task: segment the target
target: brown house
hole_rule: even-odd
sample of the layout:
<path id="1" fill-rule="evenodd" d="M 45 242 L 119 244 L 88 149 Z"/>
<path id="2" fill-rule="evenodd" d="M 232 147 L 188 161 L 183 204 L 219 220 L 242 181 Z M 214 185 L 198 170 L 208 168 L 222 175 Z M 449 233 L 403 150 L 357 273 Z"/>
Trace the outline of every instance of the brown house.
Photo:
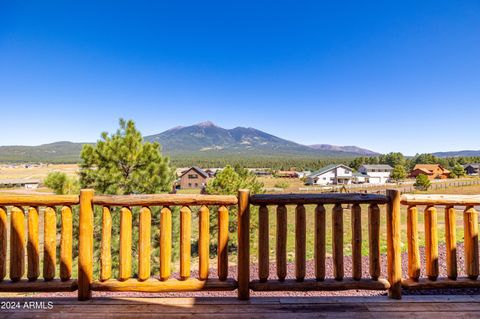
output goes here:
<path id="1" fill-rule="evenodd" d="M 277 171 L 276 174 L 277 177 L 284 178 L 298 178 L 298 173 L 295 171 Z"/>
<path id="2" fill-rule="evenodd" d="M 416 178 L 419 175 L 423 174 L 427 176 L 430 180 L 437 179 L 445 179 L 449 177 L 450 175 L 450 171 L 438 164 L 418 164 L 417 163 L 411 172 L 410 177 Z"/>
<path id="3" fill-rule="evenodd" d="M 207 182 L 208 177 L 209 177 L 207 173 L 203 170 L 196 166 L 194 166 L 182 172 L 179 184 L 181 189 L 196 188 L 201 188 L 205 186 Z"/>

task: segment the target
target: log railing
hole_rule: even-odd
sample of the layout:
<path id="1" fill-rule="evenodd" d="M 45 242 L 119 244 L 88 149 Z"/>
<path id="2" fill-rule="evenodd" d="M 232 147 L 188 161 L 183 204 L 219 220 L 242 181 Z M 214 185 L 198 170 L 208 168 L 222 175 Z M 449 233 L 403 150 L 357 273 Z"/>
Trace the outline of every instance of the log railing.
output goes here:
<path id="1" fill-rule="evenodd" d="M 237 288 L 237 281 L 228 275 L 228 226 L 229 218 L 228 207 L 237 204 L 237 196 L 203 195 L 168 195 L 164 194 L 115 196 L 95 195 L 92 190 L 82 190 L 80 196 L 79 275 L 79 300 L 91 299 L 91 291 L 129 291 L 152 292 L 169 292 L 211 290 L 233 290 Z M 152 211 L 151 207 L 162 207 L 160 214 L 160 270 L 158 274 L 152 274 L 150 262 L 151 254 Z M 210 206 L 218 207 L 218 253 L 217 268 L 218 278 L 209 278 L 210 226 Z M 172 254 L 172 206 L 180 206 L 180 270 L 178 279 L 172 278 L 171 262 Z M 102 206 L 100 274 L 99 278 L 93 278 L 93 212 L 95 206 Z M 120 241 L 118 278 L 112 278 L 111 246 L 112 226 L 112 209 L 120 206 Z M 199 232 L 198 245 L 199 261 L 197 278 L 191 278 L 192 206 L 199 206 Z M 137 278 L 132 278 L 132 210 L 134 206 L 141 207 L 139 215 L 138 272 Z"/>
<path id="2" fill-rule="evenodd" d="M 57 195 L 1 195 L 0 200 L 0 292 L 10 292 L 73 291 L 77 289 L 77 281 L 71 278 L 72 274 L 72 206 L 79 204 L 79 196 Z M 43 268 L 40 272 L 40 261 L 42 253 L 40 249 L 40 236 L 43 237 Z M 59 275 L 56 270 L 58 265 L 56 252 L 58 243 L 60 247 Z M 57 218 L 61 219 L 60 239 L 57 235 Z M 7 233 L 8 225 L 8 214 L 10 218 L 10 237 Z M 39 234 L 40 223 L 43 223 L 43 235 Z M 3 280 L 7 277 L 7 268 L 8 266 L 10 282 Z"/>
<path id="3" fill-rule="evenodd" d="M 400 288 L 401 271 L 400 266 L 400 204 L 398 191 L 388 191 L 387 196 L 370 194 L 276 194 L 254 195 L 250 197 L 250 204 L 259 206 L 258 245 L 258 274 L 259 280 L 255 280 L 250 283 L 250 288 L 255 291 L 284 291 L 293 290 L 300 291 L 362 289 L 389 290 L 390 295 L 395 298 L 399 298 L 401 293 Z M 305 205 L 315 205 L 314 219 L 315 223 L 314 243 L 315 263 L 315 278 L 306 278 L 306 210 Z M 287 205 L 295 205 L 295 279 L 286 280 L 287 268 Z M 381 278 L 380 269 L 380 212 L 379 205 L 387 204 L 387 230 L 388 280 Z M 269 223 L 268 206 L 276 206 L 276 259 L 277 279 L 269 281 Z M 350 204 L 352 240 L 352 274 L 345 274 L 344 267 L 344 224 L 343 219 L 345 212 L 342 204 Z M 332 244 L 333 278 L 325 278 L 326 246 L 326 205 L 333 205 L 331 212 L 332 220 Z M 369 257 L 369 278 L 362 278 L 362 227 L 368 227 Z M 361 204 L 368 204 L 368 225 L 361 225 L 361 219 L 362 211 Z"/>
<path id="4" fill-rule="evenodd" d="M 454 288 L 480 288 L 480 281 L 477 280 L 479 273 L 478 221 L 478 213 L 474 207 L 480 205 L 480 196 L 464 195 L 414 195 L 406 194 L 401 196 L 401 204 L 408 206 L 407 213 L 408 272 L 408 279 L 402 280 L 402 286 L 407 289 Z M 447 277 L 439 277 L 438 229 L 438 207 L 443 207 L 444 215 L 446 255 L 446 269 Z M 458 277 L 456 230 L 457 226 L 457 209 L 463 210 L 464 252 L 465 269 L 466 277 Z M 421 277 L 421 269 L 418 228 L 420 205 L 423 209 L 424 219 L 425 261 L 425 277 Z"/>
<path id="5" fill-rule="evenodd" d="M 250 196 L 247 190 L 240 190 L 237 196 L 193 195 L 168 195 L 164 194 L 117 196 L 95 195 L 92 190 L 82 190 L 80 196 L 62 195 L 0 195 L 0 292 L 73 291 L 77 289 L 80 301 L 90 299 L 92 290 L 160 292 L 214 290 L 238 290 L 238 299 L 248 299 L 250 291 L 297 291 L 363 289 L 387 290 L 391 298 L 401 298 L 401 289 L 459 288 L 480 287 L 479 273 L 478 214 L 475 207 L 480 206 L 480 196 L 458 195 L 400 195 L 398 191 L 388 190 L 386 195 L 364 194 L 266 194 Z M 237 275 L 228 272 L 228 240 L 229 207 L 237 205 L 238 240 L 237 245 Z M 252 205 L 258 207 L 258 280 L 253 280 L 250 271 L 250 209 Z M 315 272 L 313 278 L 308 278 L 306 270 L 307 207 L 314 205 L 314 254 Z M 171 207 L 179 207 L 180 229 L 180 263 L 178 279 L 172 278 L 172 214 L 177 211 Z M 156 212 L 152 207 L 160 207 L 159 273 L 152 273 L 150 262 L 151 251 L 152 217 Z M 217 244 L 217 276 L 213 279 L 209 274 L 210 228 L 210 214 L 215 211 L 218 215 Z M 405 206 L 408 255 L 408 278 L 401 279 L 401 235 L 400 204 Z M 192 207 L 198 207 L 198 276 L 191 277 Z M 457 259 L 457 222 L 458 208 L 463 210 L 465 277 L 461 278 Z M 139 207 L 138 274 L 132 274 L 132 225 L 138 223 L 131 218 L 133 207 Z M 276 225 L 275 256 L 276 278 L 270 275 L 269 209 L 275 208 Z M 381 274 L 380 247 L 382 205 L 386 205 L 387 274 Z M 289 227 L 295 227 L 294 279 L 287 278 L 287 234 Z M 445 225 L 446 261 L 446 278 L 440 278 L 438 243 L 439 225 L 443 220 Z M 327 215 L 331 220 L 333 277 L 326 278 Z M 120 237 L 118 277 L 112 279 L 112 233 L 118 231 Z M 368 234 L 369 276 L 362 276 L 362 231 Z M 94 245 L 94 211 L 95 207 L 102 215 L 101 225 L 96 225 L 97 237 L 102 239 L 100 245 Z M 73 246 L 73 218 L 79 206 L 78 248 Z M 351 272 L 345 272 L 344 255 L 346 245 L 350 245 L 352 256 Z M 78 280 L 72 274 L 72 252 L 78 252 Z M 421 267 L 419 246 L 422 239 L 425 243 L 425 268 Z M 294 225 L 288 225 L 288 206 L 294 206 Z M 424 218 L 424 235 L 419 234 L 418 220 L 422 213 Z M 119 213 L 120 225 L 118 230 L 112 228 L 112 218 Z M 351 230 L 352 242 L 345 244 L 344 238 L 348 226 Z M 93 270 L 94 262 L 100 265 L 99 275 L 94 279 Z M 351 214 L 351 225 L 344 224 L 344 215 Z M 444 207 L 444 218 L 438 216 L 438 207 Z M 368 223 L 362 224 L 362 216 L 367 216 Z M 94 246 L 100 247 L 95 255 Z"/>

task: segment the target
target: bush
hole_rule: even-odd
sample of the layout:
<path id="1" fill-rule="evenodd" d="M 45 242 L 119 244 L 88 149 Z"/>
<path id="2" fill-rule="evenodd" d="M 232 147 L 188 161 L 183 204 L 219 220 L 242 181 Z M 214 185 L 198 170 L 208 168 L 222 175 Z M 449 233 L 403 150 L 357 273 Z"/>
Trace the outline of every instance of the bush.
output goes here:
<path id="1" fill-rule="evenodd" d="M 280 188 L 284 189 L 289 187 L 290 186 L 289 183 L 288 183 L 284 181 L 280 182 L 278 182 L 273 186 L 276 188 Z"/>

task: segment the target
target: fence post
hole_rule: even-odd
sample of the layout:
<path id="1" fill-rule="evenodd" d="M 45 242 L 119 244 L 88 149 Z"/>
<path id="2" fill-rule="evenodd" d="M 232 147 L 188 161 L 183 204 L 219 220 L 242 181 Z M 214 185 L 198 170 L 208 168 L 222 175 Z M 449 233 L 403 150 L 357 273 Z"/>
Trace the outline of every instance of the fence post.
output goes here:
<path id="1" fill-rule="evenodd" d="M 249 199 L 249 190 L 242 189 L 238 191 L 238 261 L 238 300 L 249 300 L 249 290 L 250 274 L 249 270 L 250 264 L 250 238 L 249 234 L 250 222 Z"/>
<path id="2" fill-rule="evenodd" d="M 387 190 L 387 196 L 389 200 L 387 207 L 387 264 L 388 280 L 391 286 L 388 292 L 389 297 L 395 299 L 401 299 L 402 292 L 401 283 L 401 246 L 400 237 L 401 233 L 400 206 L 400 194 L 398 190 Z"/>
<path id="3" fill-rule="evenodd" d="M 91 299 L 91 294 L 90 285 L 93 280 L 93 206 L 92 199 L 93 201 L 94 190 L 90 189 L 82 189 L 80 192 L 80 203 L 79 226 L 79 247 L 78 270 L 78 300 L 82 301 Z"/>

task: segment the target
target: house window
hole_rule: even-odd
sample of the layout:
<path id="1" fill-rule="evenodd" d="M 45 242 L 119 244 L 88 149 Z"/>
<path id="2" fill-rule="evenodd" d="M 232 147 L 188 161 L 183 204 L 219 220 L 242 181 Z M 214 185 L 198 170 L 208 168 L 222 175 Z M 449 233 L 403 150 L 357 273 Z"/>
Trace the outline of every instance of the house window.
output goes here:
<path id="1" fill-rule="evenodd" d="M 190 179 L 197 179 L 198 177 L 198 175 L 196 174 L 189 174 L 188 177 Z"/>
<path id="2" fill-rule="evenodd" d="M 195 187 L 198 187 L 198 183 L 195 183 Z"/>
<path id="3" fill-rule="evenodd" d="M 326 180 L 328 178 L 324 177 L 323 176 L 323 180 Z"/>
<path id="4" fill-rule="evenodd" d="M 188 186 L 191 187 L 193 185 L 190 183 L 188 183 Z"/>

